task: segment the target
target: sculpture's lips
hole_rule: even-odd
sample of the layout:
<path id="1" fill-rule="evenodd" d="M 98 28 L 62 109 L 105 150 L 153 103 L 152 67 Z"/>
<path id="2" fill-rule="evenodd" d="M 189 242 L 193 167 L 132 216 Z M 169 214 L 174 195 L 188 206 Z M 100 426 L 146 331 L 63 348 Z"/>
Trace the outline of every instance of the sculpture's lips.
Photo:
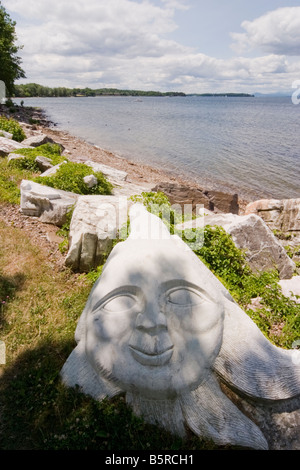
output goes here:
<path id="1" fill-rule="evenodd" d="M 172 356 L 173 352 L 173 346 L 159 353 L 151 353 L 139 350 L 136 347 L 130 346 L 130 349 L 133 356 L 135 360 L 137 360 L 140 364 L 144 365 L 153 366 L 161 366 L 167 364 L 170 360 Z"/>

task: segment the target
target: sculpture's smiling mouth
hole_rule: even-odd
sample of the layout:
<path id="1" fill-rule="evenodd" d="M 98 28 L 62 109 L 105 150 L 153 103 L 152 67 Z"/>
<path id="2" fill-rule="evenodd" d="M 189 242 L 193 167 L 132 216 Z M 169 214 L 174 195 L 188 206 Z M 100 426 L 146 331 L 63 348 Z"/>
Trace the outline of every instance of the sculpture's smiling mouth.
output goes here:
<path id="1" fill-rule="evenodd" d="M 132 355 L 136 361 L 143 365 L 152 366 L 162 366 L 168 363 L 172 357 L 173 351 L 173 345 L 167 349 L 163 351 L 158 353 L 156 352 L 142 351 L 133 346 L 129 346 Z"/>

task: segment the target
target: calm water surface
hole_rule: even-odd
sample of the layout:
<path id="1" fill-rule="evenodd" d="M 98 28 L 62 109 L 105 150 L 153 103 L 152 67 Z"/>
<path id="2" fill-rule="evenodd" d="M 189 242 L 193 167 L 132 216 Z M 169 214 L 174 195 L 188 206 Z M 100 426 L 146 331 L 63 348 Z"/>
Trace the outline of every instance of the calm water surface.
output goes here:
<path id="1" fill-rule="evenodd" d="M 230 190 L 253 199 L 259 197 L 292 198 L 300 197 L 300 105 L 294 105 L 290 98 L 243 98 L 193 97 L 141 97 L 39 98 L 24 99 L 24 105 L 42 107 L 50 119 L 56 123 L 58 128 L 65 130 L 87 141 L 132 160 L 148 164 L 187 178 L 204 186 L 222 190 Z"/>

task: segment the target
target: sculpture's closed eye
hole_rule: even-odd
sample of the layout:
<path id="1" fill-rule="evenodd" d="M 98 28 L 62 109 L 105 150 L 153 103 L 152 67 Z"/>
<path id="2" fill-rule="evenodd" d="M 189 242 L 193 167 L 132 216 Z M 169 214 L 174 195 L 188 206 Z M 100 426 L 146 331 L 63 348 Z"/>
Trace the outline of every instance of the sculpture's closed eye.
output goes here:
<path id="1" fill-rule="evenodd" d="M 136 311 L 140 311 L 143 307 L 144 302 L 143 295 L 141 291 L 138 287 L 132 286 L 123 286 L 120 288 L 118 288 L 112 291 L 94 305 L 92 312 L 96 318 L 98 314 L 105 313 L 118 313 Z"/>
<path id="2" fill-rule="evenodd" d="M 181 288 L 175 288 L 171 290 L 166 293 L 166 299 L 167 303 L 177 305 L 175 306 L 188 307 L 195 306 L 200 304 L 207 299 L 194 290 L 183 287 Z"/>
<path id="3" fill-rule="evenodd" d="M 123 295 L 118 295 L 110 299 L 102 306 L 102 310 L 109 312 L 119 312 L 131 310 L 136 304 L 138 300 L 133 295 L 127 294 L 121 294 Z"/>

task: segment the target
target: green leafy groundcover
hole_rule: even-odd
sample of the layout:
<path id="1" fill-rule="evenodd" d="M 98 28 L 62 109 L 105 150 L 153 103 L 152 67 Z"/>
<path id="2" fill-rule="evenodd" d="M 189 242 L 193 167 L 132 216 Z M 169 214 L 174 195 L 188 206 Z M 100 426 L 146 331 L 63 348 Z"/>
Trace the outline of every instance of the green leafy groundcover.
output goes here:
<path id="1" fill-rule="evenodd" d="M 37 177 L 33 180 L 39 184 L 43 184 L 55 188 L 83 195 L 93 194 L 98 195 L 108 195 L 112 193 L 113 186 L 105 177 L 101 172 L 94 172 L 89 166 L 82 163 L 66 162 L 61 165 L 53 176 L 45 177 Z M 93 175 L 98 179 L 98 184 L 90 188 L 84 183 L 83 178 L 89 175 Z"/>
<path id="2" fill-rule="evenodd" d="M 61 147 L 57 144 L 47 143 L 34 148 L 27 148 L 16 150 L 12 153 L 24 156 L 24 158 L 10 160 L 9 165 L 22 170 L 29 170 L 36 173 L 40 172 L 39 167 L 35 161 L 37 156 L 41 156 L 45 157 L 49 159 L 52 165 L 56 165 L 66 160 L 65 157 L 61 156 Z"/>
<path id="3" fill-rule="evenodd" d="M 19 123 L 15 120 L 13 119 L 9 119 L 4 116 L 0 116 L 0 130 L 2 130 L 10 133 L 13 135 L 12 139 L 18 142 L 22 142 L 25 138 L 26 140 L 26 136 L 22 128 Z"/>

